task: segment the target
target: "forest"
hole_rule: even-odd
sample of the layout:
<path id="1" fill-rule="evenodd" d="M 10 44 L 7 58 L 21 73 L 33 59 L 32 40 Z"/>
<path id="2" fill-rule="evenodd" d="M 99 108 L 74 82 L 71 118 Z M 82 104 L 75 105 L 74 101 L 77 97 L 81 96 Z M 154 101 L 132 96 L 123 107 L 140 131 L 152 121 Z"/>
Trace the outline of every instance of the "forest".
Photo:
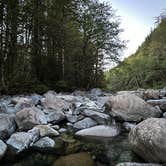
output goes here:
<path id="1" fill-rule="evenodd" d="M 166 12 L 163 12 L 160 16 L 156 17 L 156 28 L 153 30 L 151 32 L 146 38 L 144 42 L 138 49 L 135 54 L 132 55 L 119 64 L 117 67 L 113 68 L 110 72 L 106 72 L 107 86 L 107 88 L 113 90 L 113 91 L 124 90 L 128 90 L 142 88 L 155 88 L 153 89 L 159 88 L 163 88 L 166 84 Z"/>
<path id="2" fill-rule="evenodd" d="M 1 94 L 31 93 L 32 92 L 42 93 L 49 89 L 52 89 L 58 91 L 70 91 L 78 88 L 81 89 L 88 89 L 94 87 L 105 87 L 104 71 L 105 64 L 111 61 L 118 62 L 119 60 L 119 52 L 126 44 L 118 38 L 122 30 L 119 26 L 120 20 L 112 6 L 107 3 L 102 3 L 97 0 L 30 0 L 0 0 L 0 82 L 0 90 Z"/>

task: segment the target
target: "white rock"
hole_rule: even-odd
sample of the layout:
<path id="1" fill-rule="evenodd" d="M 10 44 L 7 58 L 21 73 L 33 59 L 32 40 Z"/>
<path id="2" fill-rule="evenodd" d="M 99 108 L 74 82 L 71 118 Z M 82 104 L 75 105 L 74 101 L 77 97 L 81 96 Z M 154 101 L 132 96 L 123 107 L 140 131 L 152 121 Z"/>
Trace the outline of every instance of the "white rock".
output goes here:
<path id="1" fill-rule="evenodd" d="M 59 135 L 58 131 L 57 131 L 50 126 L 48 125 L 36 125 L 38 126 L 34 126 L 39 129 L 40 135 L 41 137 L 48 136 L 58 136 Z"/>
<path id="2" fill-rule="evenodd" d="M 35 143 L 33 142 L 36 142 L 39 137 L 39 129 L 35 128 L 32 128 L 34 129 L 27 131 L 29 132 L 19 132 L 12 134 L 10 138 L 7 140 L 7 144 L 11 146 L 15 151 L 17 153 L 19 153 L 24 150 L 27 149 Z"/>
<path id="3" fill-rule="evenodd" d="M 96 126 L 86 129 L 81 130 L 75 133 L 77 134 L 74 135 L 83 136 L 89 136 L 104 137 L 113 137 L 119 135 L 120 132 L 120 128 L 116 126 L 111 126 L 99 125 L 101 126 Z"/>

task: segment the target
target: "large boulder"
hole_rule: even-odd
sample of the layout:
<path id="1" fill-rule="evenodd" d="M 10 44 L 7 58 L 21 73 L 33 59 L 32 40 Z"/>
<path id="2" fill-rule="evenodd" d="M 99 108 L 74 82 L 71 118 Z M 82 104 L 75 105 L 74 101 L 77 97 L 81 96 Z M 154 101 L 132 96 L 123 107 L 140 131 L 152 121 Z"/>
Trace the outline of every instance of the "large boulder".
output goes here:
<path id="1" fill-rule="evenodd" d="M 11 146 L 10 147 L 14 150 L 15 153 L 20 153 L 22 151 L 27 149 L 35 143 L 33 142 L 36 142 L 39 138 L 39 129 L 35 128 L 32 128 L 34 129 L 27 131 L 29 132 L 17 132 L 11 135 L 11 137 L 7 140 L 7 144 Z"/>
<path id="2" fill-rule="evenodd" d="M 15 99 L 17 103 L 16 102 L 15 109 L 17 112 L 25 108 L 28 108 L 33 106 L 34 104 L 32 99 L 24 97 L 20 97 L 19 99 L 18 97 L 18 101 Z"/>
<path id="3" fill-rule="evenodd" d="M 79 116 L 77 115 L 70 114 L 66 114 L 66 118 L 70 123 L 74 123 L 78 121 L 83 119 L 84 117 L 80 115 Z"/>
<path id="4" fill-rule="evenodd" d="M 57 111 L 62 111 L 71 109 L 70 108 L 70 103 L 69 103 L 62 99 L 51 93 L 47 93 L 46 95 L 45 93 L 45 99 L 43 99 L 42 104 L 46 109 L 53 109 Z"/>
<path id="5" fill-rule="evenodd" d="M 26 130 L 31 129 L 35 126 L 41 124 L 47 124 L 47 120 L 45 114 L 40 110 L 34 107 L 30 108 L 25 108 L 22 110 L 16 113 L 16 117 L 15 119 L 18 126 L 20 130 Z"/>
<path id="6" fill-rule="evenodd" d="M 38 126 L 34 126 L 39 129 L 40 135 L 41 137 L 48 136 L 58 136 L 59 134 L 57 131 L 50 126 L 48 125 L 36 125 Z"/>
<path id="7" fill-rule="evenodd" d="M 117 126 L 109 126 L 99 125 L 101 126 L 96 126 L 86 129 L 81 130 L 75 133 L 77 134 L 74 135 L 81 136 L 90 136 L 105 137 L 112 137 L 117 136 L 120 132 L 120 128 Z"/>
<path id="8" fill-rule="evenodd" d="M 51 123 L 56 124 L 61 121 L 62 121 L 66 118 L 64 113 L 62 111 L 58 110 L 57 111 L 53 111 L 48 114 L 47 117 L 47 121 Z"/>
<path id="9" fill-rule="evenodd" d="M 105 124 L 110 120 L 110 116 L 106 114 L 91 110 L 86 109 L 84 110 L 83 110 L 82 114 L 86 116 L 90 117 L 94 120 L 99 124 Z"/>
<path id="10" fill-rule="evenodd" d="M 132 129 L 129 135 L 129 140 L 131 147 L 134 152 L 140 156 L 145 159 L 145 161 L 149 162 L 162 163 L 166 163 L 166 157 L 165 159 L 166 151 L 166 128 L 165 130 L 166 124 L 166 119 L 162 118 L 150 118 L 142 122 Z"/>
<path id="11" fill-rule="evenodd" d="M 14 119 L 15 117 L 14 115 L 4 114 L 0 114 L 0 139 L 5 139 L 9 137 L 16 129 L 16 124 Z"/>
<path id="12" fill-rule="evenodd" d="M 84 129 L 89 128 L 93 126 L 96 126 L 97 124 L 97 122 L 92 119 L 87 117 L 87 118 L 84 119 L 75 123 L 73 127 L 76 129 Z"/>
<path id="13" fill-rule="evenodd" d="M 2 159 L 2 158 L 5 154 L 7 149 L 7 145 L 1 140 L 0 141 L 0 159 Z"/>
<path id="14" fill-rule="evenodd" d="M 122 163 L 115 165 L 118 166 L 163 166 L 159 164 L 147 163 L 141 163 L 129 162 L 125 162 L 127 163 Z"/>
<path id="15" fill-rule="evenodd" d="M 106 104 L 106 108 L 110 111 L 111 115 L 119 120 L 129 121 L 138 122 L 145 119 L 152 117 L 160 117 L 161 113 L 157 108 L 153 107 L 144 101 L 144 100 L 133 94 L 129 94 L 125 93 L 127 94 L 119 95 L 115 96 L 110 98 L 110 99 Z"/>
<path id="16" fill-rule="evenodd" d="M 51 150 L 54 148 L 55 144 L 54 140 L 48 137 L 44 137 L 42 138 L 41 138 L 36 142 L 33 144 L 33 147 L 38 150 L 46 152 L 46 151 Z"/>

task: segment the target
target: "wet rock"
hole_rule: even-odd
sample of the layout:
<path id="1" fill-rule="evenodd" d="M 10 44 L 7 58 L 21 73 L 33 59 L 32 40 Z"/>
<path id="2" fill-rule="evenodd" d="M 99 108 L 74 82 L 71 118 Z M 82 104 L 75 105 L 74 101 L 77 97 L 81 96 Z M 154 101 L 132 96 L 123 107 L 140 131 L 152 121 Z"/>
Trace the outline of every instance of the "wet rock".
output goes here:
<path id="1" fill-rule="evenodd" d="M 48 125 L 36 125 L 38 126 L 34 126 L 39 129 L 40 135 L 41 137 L 48 136 L 58 136 L 59 135 L 58 131 L 57 131 L 50 126 Z"/>
<path id="2" fill-rule="evenodd" d="M 74 135 L 81 136 L 90 136 L 105 137 L 112 137 L 116 136 L 120 134 L 120 128 L 117 126 L 109 126 L 99 125 L 101 126 L 96 126 L 86 129 L 81 130 L 75 133 L 77 134 Z"/>
<path id="3" fill-rule="evenodd" d="M 65 114 L 61 111 L 52 111 L 54 112 L 50 112 L 47 116 L 47 121 L 51 123 L 56 124 L 59 122 L 64 120 L 65 118 Z"/>
<path id="4" fill-rule="evenodd" d="M 72 135 L 63 134 L 61 137 L 61 138 L 65 144 L 66 146 L 65 150 L 65 154 L 70 154 L 78 152 L 82 149 L 83 143 L 82 143 L 79 141 L 75 139 L 74 138 Z"/>
<path id="5" fill-rule="evenodd" d="M 7 145 L 1 140 L 0 141 L 0 159 L 2 159 L 2 158 L 5 154 L 7 149 Z"/>
<path id="6" fill-rule="evenodd" d="M 107 102 L 106 105 L 107 110 L 109 110 L 112 116 L 116 118 L 117 120 L 121 120 L 131 122 L 138 122 L 145 119 L 152 117 L 160 117 L 161 113 L 159 110 L 154 107 L 153 107 L 137 96 L 132 94 L 125 94 L 123 95 L 118 95 L 110 98 L 110 101 Z"/>
<path id="7" fill-rule="evenodd" d="M 67 129 L 65 128 L 60 128 L 59 131 L 61 133 L 66 133 L 67 131 Z"/>
<path id="8" fill-rule="evenodd" d="M 15 116 L 14 115 L 4 114 L 0 114 L 0 139 L 5 139 L 9 137 L 16 129 L 16 124 L 14 118 L 15 120 Z"/>
<path id="9" fill-rule="evenodd" d="M 32 129 L 34 126 L 42 124 L 47 124 L 47 120 L 43 112 L 37 108 L 33 107 L 31 108 L 25 108 L 22 110 L 16 113 L 16 117 L 15 119 L 18 126 L 20 130 L 25 130 Z"/>
<path id="10" fill-rule="evenodd" d="M 166 163 L 166 157 L 165 159 L 166 149 L 166 132 L 165 128 L 166 124 L 166 119 L 162 118 L 150 118 L 146 120 L 145 120 L 132 129 L 129 135 L 129 139 L 132 150 L 137 154 L 148 162 L 162 163 Z"/>
<path id="11" fill-rule="evenodd" d="M 66 102 L 67 101 L 60 99 L 62 98 L 55 97 L 57 96 L 51 93 L 47 93 L 45 96 L 47 97 L 42 101 L 42 105 L 47 109 L 55 109 L 53 110 L 58 111 L 69 110 L 70 108 L 70 103 Z"/>
<path id="12" fill-rule="evenodd" d="M 123 151 L 120 155 L 118 159 L 118 163 L 123 162 L 132 162 L 133 160 L 133 155 L 132 151 L 128 150 L 129 151 Z"/>
<path id="13" fill-rule="evenodd" d="M 159 164 L 149 163 L 136 163 L 132 162 L 134 163 L 130 162 L 125 162 L 127 163 L 122 163 L 115 165 L 118 166 L 163 166 Z"/>
<path id="14" fill-rule="evenodd" d="M 90 155 L 90 154 L 83 152 L 81 153 L 71 154 L 69 155 L 60 157 L 58 160 L 57 159 L 53 165 L 54 166 L 94 166 L 94 163 Z"/>
<path id="15" fill-rule="evenodd" d="M 33 142 L 36 142 L 38 140 L 39 136 L 40 132 L 39 134 L 39 129 L 35 128 L 32 128 L 34 129 L 27 131 L 29 132 L 19 132 L 12 134 L 10 138 L 7 140 L 7 144 L 11 146 L 13 150 L 17 153 L 21 153 L 20 152 L 27 149 L 35 143 Z"/>
<path id="16" fill-rule="evenodd" d="M 54 148 L 55 144 L 54 140 L 48 137 L 44 137 L 42 138 L 41 138 L 36 142 L 33 144 L 33 147 L 38 150 L 46 152 L 46 151 L 51 150 Z"/>
<path id="17" fill-rule="evenodd" d="M 90 118 L 86 118 L 82 120 L 75 123 L 73 127 L 76 129 L 84 129 L 89 128 L 93 126 L 96 126 L 97 124 L 97 122 Z"/>
<path id="18" fill-rule="evenodd" d="M 110 120 L 110 116 L 106 114 L 91 110 L 84 109 L 86 110 L 83 110 L 82 114 L 85 116 L 87 116 L 91 118 L 97 122 L 99 124 L 108 124 L 106 123 Z"/>

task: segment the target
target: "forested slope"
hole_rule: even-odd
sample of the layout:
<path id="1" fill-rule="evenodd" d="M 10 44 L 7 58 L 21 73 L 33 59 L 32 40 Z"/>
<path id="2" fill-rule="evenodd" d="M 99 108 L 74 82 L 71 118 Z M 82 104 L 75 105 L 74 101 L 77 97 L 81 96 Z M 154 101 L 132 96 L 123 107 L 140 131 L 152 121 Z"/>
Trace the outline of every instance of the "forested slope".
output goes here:
<path id="1" fill-rule="evenodd" d="M 165 86 L 166 86 L 166 21 L 165 17 L 160 20 L 160 21 L 157 27 L 151 32 L 149 36 L 147 36 L 144 43 L 138 48 L 137 52 L 128 58 L 126 59 L 119 65 L 113 69 L 108 73 L 106 73 L 107 76 L 108 88 L 114 90 L 130 89 L 143 88 L 159 88 Z"/>

